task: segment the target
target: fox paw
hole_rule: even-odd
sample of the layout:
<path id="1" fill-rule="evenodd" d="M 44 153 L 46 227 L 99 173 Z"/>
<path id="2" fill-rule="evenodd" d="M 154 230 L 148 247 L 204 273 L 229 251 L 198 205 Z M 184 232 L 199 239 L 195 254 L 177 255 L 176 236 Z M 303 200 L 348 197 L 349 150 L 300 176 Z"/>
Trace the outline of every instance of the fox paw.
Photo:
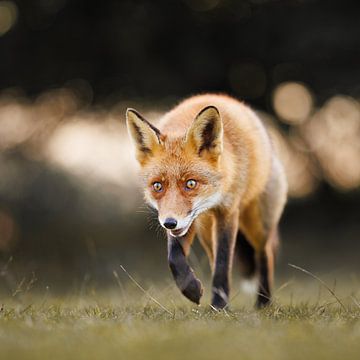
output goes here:
<path id="1" fill-rule="evenodd" d="M 227 306 L 228 302 L 228 297 L 226 293 L 221 289 L 213 288 L 213 294 L 212 301 L 211 303 L 213 308 L 217 310 L 221 310 L 225 308 Z"/>
<path id="2" fill-rule="evenodd" d="M 193 278 L 182 291 L 183 295 L 191 301 L 199 305 L 200 304 L 200 300 L 203 294 L 203 288 L 201 283 L 199 279 Z"/>
<path id="3" fill-rule="evenodd" d="M 259 294 L 255 305 L 256 309 L 262 309 L 270 305 L 271 304 L 271 300 L 269 296 L 264 296 L 266 295 Z"/>

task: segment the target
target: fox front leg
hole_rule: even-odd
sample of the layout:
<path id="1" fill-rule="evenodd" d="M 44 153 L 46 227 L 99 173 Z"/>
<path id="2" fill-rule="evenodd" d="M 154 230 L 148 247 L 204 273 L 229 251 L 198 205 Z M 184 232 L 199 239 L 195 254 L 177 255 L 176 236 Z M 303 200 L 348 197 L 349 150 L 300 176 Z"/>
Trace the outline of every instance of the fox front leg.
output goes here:
<path id="1" fill-rule="evenodd" d="M 232 214 L 224 214 L 218 213 L 216 218 L 216 254 L 213 274 L 212 289 L 212 306 L 217 309 L 223 309 L 228 304 L 230 289 L 230 281 L 236 235 L 238 226 L 238 211 Z"/>
<path id="2" fill-rule="evenodd" d="M 194 272 L 188 264 L 186 260 L 185 252 L 182 243 L 186 241 L 185 237 L 174 237 L 169 234 L 168 237 L 168 263 L 174 279 L 178 287 L 181 291 L 183 295 L 196 304 L 200 304 L 200 299 L 203 294 L 203 288 L 200 280 L 196 278 Z"/>

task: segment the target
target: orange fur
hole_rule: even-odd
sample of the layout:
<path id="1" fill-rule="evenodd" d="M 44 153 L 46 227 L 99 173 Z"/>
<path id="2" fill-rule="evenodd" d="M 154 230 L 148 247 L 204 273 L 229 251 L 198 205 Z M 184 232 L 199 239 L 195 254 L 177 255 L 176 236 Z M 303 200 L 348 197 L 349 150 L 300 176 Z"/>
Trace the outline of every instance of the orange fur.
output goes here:
<path id="1" fill-rule="evenodd" d="M 182 236 L 183 246 L 187 255 L 196 232 L 205 250 L 214 271 L 216 254 L 219 250 L 217 235 L 223 228 L 230 229 L 236 227 L 236 231 L 231 230 L 229 250 L 232 257 L 237 230 L 241 231 L 254 249 L 257 257 L 265 256 L 269 270 L 267 275 L 271 284 L 273 271 L 273 246 L 268 245 L 273 241 L 271 234 L 275 232 L 286 200 L 287 185 L 283 169 L 275 153 L 265 128 L 254 112 L 244 104 L 226 95 L 205 94 L 192 97 L 184 101 L 162 117 L 159 122 L 158 130 L 152 127 L 138 114 L 130 109 L 127 115 L 127 121 L 130 134 L 136 146 L 138 159 L 142 167 L 146 200 L 158 210 L 160 224 L 167 218 L 176 218 L 183 225 L 189 226 Z M 196 188 L 190 190 L 185 187 L 188 179 L 196 180 Z M 162 190 L 158 193 L 153 191 L 154 182 L 161 182 Z M 174 231 L 171 236 L 177 236 Z M 200 209 L 197 214 L 196 207 Z"/>

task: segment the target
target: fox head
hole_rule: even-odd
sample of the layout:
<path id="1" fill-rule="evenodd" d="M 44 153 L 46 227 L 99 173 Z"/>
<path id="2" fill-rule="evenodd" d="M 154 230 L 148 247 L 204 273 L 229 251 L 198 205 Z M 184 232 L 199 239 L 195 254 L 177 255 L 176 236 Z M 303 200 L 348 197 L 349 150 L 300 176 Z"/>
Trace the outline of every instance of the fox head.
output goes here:
<path id="1" fill-rule="evenodd" d="M 220 187 L 221 183 L 221 173 L 219 169 L 219 159 L 221 155 L 223 146 L 223 129 L 222 122 L 218 109 L 209 105 L 198 114 L 184 136 L 178 137 L 163 134 L 154 126 L 133 109 L 128 109 L 126 116 L 129 133 L 135 145 L 137 159 L 141 166 L 144 184 L 146 201 L 158 211 L 158 218 L 161 226 L 169 230 L 173 236 L 184 236 L 188 231 L 195 218 L 201 213 L 217 205 L 221 199 Z"/>

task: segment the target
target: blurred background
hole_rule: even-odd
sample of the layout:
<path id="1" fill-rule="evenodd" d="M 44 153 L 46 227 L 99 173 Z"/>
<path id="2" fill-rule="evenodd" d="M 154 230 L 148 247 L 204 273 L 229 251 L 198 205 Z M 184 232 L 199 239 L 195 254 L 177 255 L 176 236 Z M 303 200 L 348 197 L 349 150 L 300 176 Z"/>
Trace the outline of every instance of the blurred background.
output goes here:
<path id="1" fill-rule="evenodd" d="M 203 92 L 225 92 L 251 105 L 267 125 L 286 168 L 289 184 L 289 202 L 281 223 L 282 244 L 278 272 L 283 278 L 295 272 L 287 263 L 292 263 L 321 274 L 359 276 L 360 243 L 360 9 L 357 1 L 274 0 L 157 0 L 109 0 L 105 1 L 73 0 L 0 0 L 0 287 L 11 292 L 30 287 L 69 291 L 82 286 L 113 286 L 121 263 L 131 273 L 149 282 L 159 279 L 171 281 L 166 261 L 166 242 L 154 215 L 143 204 L 141 187 L 137 180 L 137 167 L 126 131 L 124 114 L 126 107 L 134 107 L 155 123 L 160 116 L 184 97 Z M 196 268 L 208 275 L 207 261 L 199 246 L 195 245 L 190 261 Z"/>

